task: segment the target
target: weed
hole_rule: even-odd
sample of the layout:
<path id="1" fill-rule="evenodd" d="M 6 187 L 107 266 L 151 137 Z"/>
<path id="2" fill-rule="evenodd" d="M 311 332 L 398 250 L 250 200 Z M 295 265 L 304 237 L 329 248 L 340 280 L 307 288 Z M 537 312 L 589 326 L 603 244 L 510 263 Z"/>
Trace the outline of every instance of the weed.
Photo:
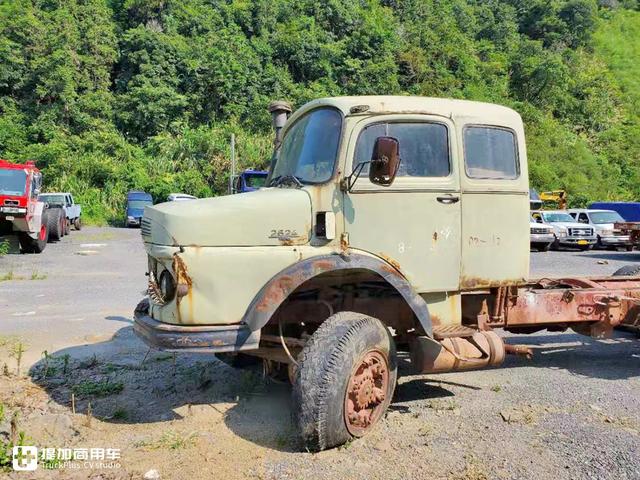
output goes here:
<path id="1" fill-rule="evenodd" d="M 174 355 L 172 354 L 160 354 L 152 359 L 153 361 L 160 362 L 172 359 L 174 358 Z"/>
<path id="2" fill-rule="evenodd" d="M 9 271 L 1 275 L 0 276 L 0 282 L 3 281 L 10 281 L 18 278 L 15 277 L 13 270 L 9 270 Z"/>
<path id="3" fill-rule="evenodd" d="M 122 382 L 112 382 L 107 379 L 105 380 L 97 381 L 85 380 L 73 386 L 73 392 L 79 396 L 107 396 L 120 393 L 124 387 Z"/>
<path id="4" fill-rule="evenodd" d="M 60 358 L 62 358 L 63 364 L 63 375 L 67 376 L 69 364 L 70 359 L 70 355 L 69 354 L 65 354 Z"/>
<path id="5" fill-rule="evenodd" d="M 126 409 L 122 408 L 117 408 L 112 415 L 111 418 L 117 420 L 127 420 L 129 417 L 128 411 Z"/>
<path id="6" fill-rule="evenodd" d="M 157 441 L 141 441 L 134 444 L 135 447 L 141 447 L 154 450 L 159 449 L 169 449 L 173 450 L 182 449 L 192 445 L 195 440 L 196 434 L 193 432 L 185 436 L 173 431 L 165 431 Z"/>
<path id="7" fill-rule="evenodd" d="M 495 385 L 491 387 L 491 391 L 498 393 L 501 391 L 501 386 L 499 385 Z"/>
<path id="8" fill-rule="evenodd" d="M 22 358 L 27 349 L 27 345 L 18 339 L 10 348 L 9 351 L 9 356 L 15 358 L 16 362 L 16 373 L 19 377 L 21 373 L 21 368 Z"/>
<path id="9" fill-rule="evenodd" d="M 7 239 L 3 239 L 0 243 L 0 257 L 1 257 L 8 254 L 9 252 L 10 244 L 8 240 Z"/>
<path id="10" fill-rule="evenodd" d="M 45 274 L 41 274 L 36 271 L 33 271 L 31 275 L 31 280 L 43 280 L 47 278 L 47 275 Z"/>
<path id="11" fill-rule="evenodd" d="M 431 400 L 427 405 L 427 407 L 433 409 L 437 411 L 452 411 L 460 409 L 460 405 L 454 400 L 451 399 L 447 400 Z"/>

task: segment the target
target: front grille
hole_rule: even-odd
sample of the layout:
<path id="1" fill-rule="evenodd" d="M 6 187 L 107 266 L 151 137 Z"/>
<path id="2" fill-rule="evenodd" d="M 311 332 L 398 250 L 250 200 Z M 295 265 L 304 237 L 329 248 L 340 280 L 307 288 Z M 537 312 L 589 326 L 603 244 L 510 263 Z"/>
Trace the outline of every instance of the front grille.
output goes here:
<path id="1" fill-rule="evenodd" d="M 143 218 L 141 222 L 141 235 L 144 236 L 151 236 L 152 231 L 152 227 L 151 220 L 147 219 L 149 218 Z"/>
<path id="2" fill-rule="evenodd" d="M 569 228 L 569 236 L 576 237 L 589 236 L 593 236 L 593 229 L 584 227 L 586 228 Z"/>
<path id="3" fill-rule="evenodd" d="M 19 201 L 17 200 L 5 199 L 4 201 L 4 205 L 9 206 L 19 206 Z"/>
<path id="4" fill-rule="evenodd" d="M 545 234 L 550 233 L 549 230 L 542 228 L 531 228 L 530 231 L 531 234 Z"/>

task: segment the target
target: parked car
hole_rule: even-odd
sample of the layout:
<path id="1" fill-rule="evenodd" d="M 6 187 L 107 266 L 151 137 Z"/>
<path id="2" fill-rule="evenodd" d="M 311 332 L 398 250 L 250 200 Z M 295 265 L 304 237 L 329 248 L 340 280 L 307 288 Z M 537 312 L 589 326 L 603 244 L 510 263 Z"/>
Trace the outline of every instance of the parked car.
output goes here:
<path id="1" fill-rule="evenodd" d="M 615 223 L 624 222 L 624 220 L 616 211 L 610 210 L 582 209 L 572 209 L 568 212 L 576 221 L 582 224 L 588 224 L 594 228 L 597 238 L 597 242 L 596 246 L 600 248 L 617 247 L 624 247 L 629 251 L 633 250 L 629 235 L 614 226 Z"/>
<path id="2" fill-rule="evenodd" d="M 185 201 L 197 199 L 197 197 L 188 194 L 180 193 L 172 193 L 167 197 L 167 201 L 171 202 L 174 201 Z"/>
<path id="3" fill-rule="evenodd" d="M 536 222 L 534 218 L 531 216 L 530 227 L 530 245 L 531 249 L 541 251 L 548 251 L 549 249 L 556 239 L 553 227 Z"/>
<path id="4" fill-rule="evenodd" d="M 151 194 L 141 191 L 130 191 L 127 195 L 126 213 L 125 224 L 127 227 L 140 226 L 142 217 L 144 213 L 144 207 L 153 205 L 153 200 Z"/>
<path id="5" fill-rule="evenodd" d="M 65 224 L 65 230 L 64 234 L 69 234 L 70 226 L 73 225 L 76 230 L 80 230 L 82 225 L 81 216 L 81 206 L 75 203 L 72 193 L 66 192 L 48 192 L 40 194 L 38 198 L 39 200 L 48 204 L 50 208 L 61 208 L 64 213 L 63 217 L 66 219 Z"/>
<path id="6" fill-rule="evenodd" d="M 575 248 L 582 250 L 587 250 L 593 248 L 597 240 L 593 227 L 578 223 L 573 218 L 570 214 L 563 210 L 549 211 L 540 210 L 532 212 L 532 216 L 537 223 L 552 226 L 556 238 L 551 247 L 555 250 L 561 246 Z"/>
<path id="7" fill-rule="evenodd" d="M 627 222 L 640 222 L 640 202 L 595 202 L 590 204 L 588 208 L 592 210 L 611 210 L 616 212 Z"/>

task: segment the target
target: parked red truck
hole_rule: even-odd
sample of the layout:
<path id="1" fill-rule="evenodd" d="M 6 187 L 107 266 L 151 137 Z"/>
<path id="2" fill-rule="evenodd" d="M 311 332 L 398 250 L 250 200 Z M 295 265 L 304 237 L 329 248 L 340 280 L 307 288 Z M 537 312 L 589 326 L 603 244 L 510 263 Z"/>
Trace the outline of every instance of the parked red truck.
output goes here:
<path id="1" fill-rule="evenodd" d="M 23 253 L 41 253 L 45 248 L 52 230 L 59 232 L 64 230 L 64 219 L 60 214 L 59 209 L 49 210 L 47 204 L 38 200 L 42 182 L 42 174 L 33 161 L 28 161 L 23 164 L 11 163 L 5 160 L 0 159 L 0 236 L 17 235 Z"/>

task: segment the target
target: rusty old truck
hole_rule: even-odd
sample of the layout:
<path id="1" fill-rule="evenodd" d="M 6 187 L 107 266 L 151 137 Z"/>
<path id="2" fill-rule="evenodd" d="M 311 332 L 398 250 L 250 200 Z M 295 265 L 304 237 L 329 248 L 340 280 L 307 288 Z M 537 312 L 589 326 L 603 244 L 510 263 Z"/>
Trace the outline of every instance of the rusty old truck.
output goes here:
<path id="1" fill-rule="evenodd" d="M 500 365 L 506 354 L 530 353 L 524 345 L 508 345 L 497 332 L 530 333 L 546 329 L 556 331 L 569 329 L 593 337 L 608 336 L 619 323 L 637 317 L 640 277 L 529 279 L 529 190 L 525 136 L 520 114 L 503 106 L 459 100 L 385 96 L 321 98 L 298 108 L 279 130 L 267 188 L 245 194 L 147 206 L 140 229 L 148 257 L 148 295 L 135 310 L 135 331 L 148 345 L 172 352 L 208 352 L 238 362 L 260 358 L 273 374 L 288 374 L 291 380 L 294 411 L 305 448 L 319 451 L 365 435 L 380 420 L 392 399 L 398 373 L 398 354 L 406 351 L 416 372 L 437 373 Z M 280 127 L 288 109 L 271 109 Z"/>

